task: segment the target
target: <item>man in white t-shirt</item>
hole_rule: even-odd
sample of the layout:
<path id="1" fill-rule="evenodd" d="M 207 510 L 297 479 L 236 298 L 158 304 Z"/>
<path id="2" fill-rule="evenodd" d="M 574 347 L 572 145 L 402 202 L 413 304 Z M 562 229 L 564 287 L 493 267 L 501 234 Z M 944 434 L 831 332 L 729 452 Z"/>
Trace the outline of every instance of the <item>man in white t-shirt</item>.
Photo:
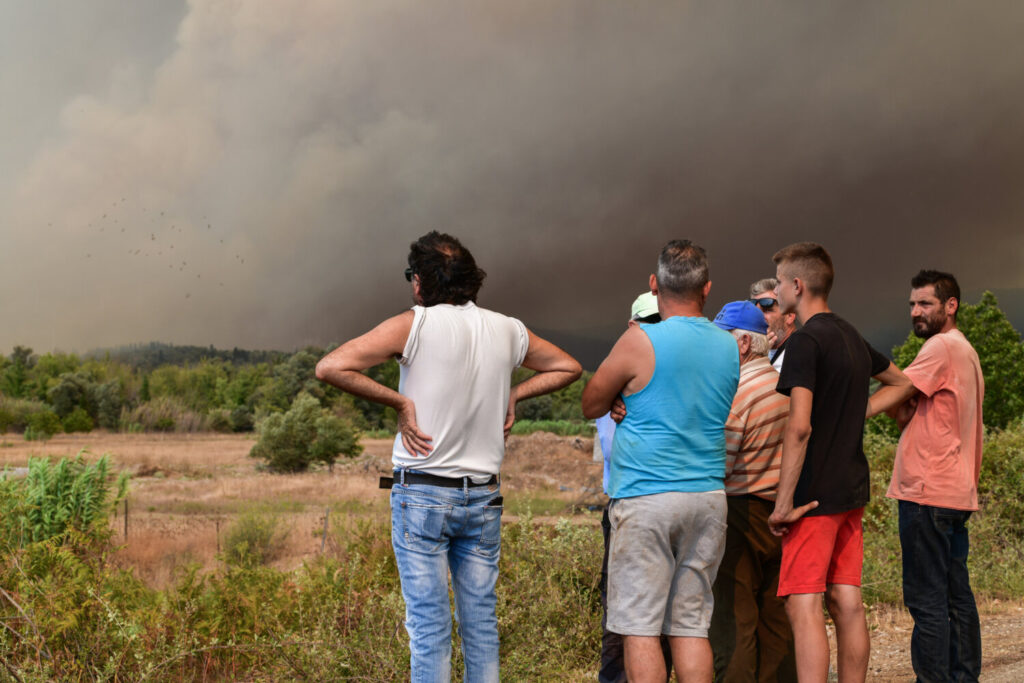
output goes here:
<path id="1" fill-rule="evenodd" d="M 516 402 L 562 388 L 579 378 L 582 368 L 570 355 L 530 332 L 520 321 L 476 306 L 475 301 L 485 275 L 466 248 L 455 237 L 433 231 L 411 245 L 405 277 L 412 284 L 414 307 L 335 349 L 321 360 L 316 369 L 317 378 L 360 397 L 394 408 L 399 432 L 393 446 L 392 541 L 406 605 L 406 626 L 410 639 L 412 681 L 450 681 L 450 615 L 448 588 L 449 571 L 459 619 L 467 681 L 498 681 L 498 642 L 495 589 L 500 551 L 500 519 L 502 508 L 498 473 L 504 453 L 504 439 L 513 425 Z M 401 364 L 398 392 L 375 382 L 361 371 L 394 358 Z M 510 388 L 511 371 L 520 365 L 538 371 L 524 382 Z"/>

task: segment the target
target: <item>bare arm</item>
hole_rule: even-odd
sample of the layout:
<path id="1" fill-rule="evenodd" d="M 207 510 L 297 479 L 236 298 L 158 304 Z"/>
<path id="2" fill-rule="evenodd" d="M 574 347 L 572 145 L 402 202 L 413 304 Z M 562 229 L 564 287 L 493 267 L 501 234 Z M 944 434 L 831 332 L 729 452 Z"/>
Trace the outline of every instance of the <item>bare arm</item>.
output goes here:
<path id="1" fill-rule="evenodd" d="M 320 380 L 361 398 L 391 407 L 396 410 L 403 443 L 410 454 L 426 456 L 432 448 L 430 437 L 420 431 L 416 422 L 415 407 L 412 400 L 364 375 L 362 371 L 400 355 L 404 349 L 415 314 L 411 310 L 382 322 L 372 330 L 343 344 L 320 360 L 316 368 L 316 377 Z"/>
<path id="2" fill-rule="evenodd" d="M 570 384 L 580 377 L 582 370 L 581 365 L 570 355 L 550 342 L 537 336 L 528 330 L 529 345 L 522 366 L 534 370 L 535 374 L 511 388 L 508 409 L 504 426 L 505 435 L 508 436 L 515 419 L 515 407 L 519 401 L 556 391 Z"/>
<path id="3" fill-rule="evenodd" d="M 653 348 L 646 336 L 639 328 L 631 327 L 618 340 L 607 357 L 601 364 L 584 389 L 581 399 L 583 415 L 589 419 L 594 419 L 610 411 L 615 400 L 637 375 L 637 358 L 653 353 Z"/>
<path id="4" fill-rule="evenodd" d="M 810 510 L 818 506 L 817 500 L 793 509 L 793 497 L 806 455 L 806 451 L 811 431 L 810 417 L 814 394 L 809 389 L 802 387 L 794 387 L 791 391 L 790 411 L 783 439 L 783 450 L 778 491 L 774 510 L 769 519 L 769 526 L 772 533 L 780 537 L 788 532 L 789 525 L 797 520 Z"/>
<path id="5" fill-rule="evenodd" d="M 865 417 L 870 418 L 880 413 L 887 412 L 894 409 L 919 393 L 909 378 L 892 363 L 890 362 L 889 366 L 881 373 L 875 376 L 883 385 L 869 398 Z"/>

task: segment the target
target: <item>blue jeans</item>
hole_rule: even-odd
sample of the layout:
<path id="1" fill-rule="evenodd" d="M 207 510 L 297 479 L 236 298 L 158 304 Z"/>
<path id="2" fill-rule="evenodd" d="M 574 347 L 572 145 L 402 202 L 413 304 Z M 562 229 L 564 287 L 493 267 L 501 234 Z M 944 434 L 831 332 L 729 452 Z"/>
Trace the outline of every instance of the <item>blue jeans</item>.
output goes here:
<path id="1" fill-rule="evenodd" d="M 969 581 L 967 565 L 969 542 L 966 523 L 972 512 L 923 505 L 901 500 L 899 504 L 899 530 L 902 550 L 904 602 L 915 621 L 911 642 L 912 665 L 918 681 L 927 682 L 977 681 L 981 670 L 981 641 L 979 617 Z"/>
<path id="2" fill-rule="evenodd" d="M 500 521 L 502 506 L 490 504 L 501 495 L 498 485 L 454 488 L 417 484 L 401 484 L 400 472 L 396 472 L 391 495 L 392 515 L 392 541 L 406 607 L 406 627 L 410 640 L 411 683 L 449 682 L 451 677 L 451 615 L 448 590 L 448 577 L 450 572 L 465 666 L 465 681 L 472 683 L 498 682 L 499 641 L 497 627 L 495 590 L 500 552 Z"/>

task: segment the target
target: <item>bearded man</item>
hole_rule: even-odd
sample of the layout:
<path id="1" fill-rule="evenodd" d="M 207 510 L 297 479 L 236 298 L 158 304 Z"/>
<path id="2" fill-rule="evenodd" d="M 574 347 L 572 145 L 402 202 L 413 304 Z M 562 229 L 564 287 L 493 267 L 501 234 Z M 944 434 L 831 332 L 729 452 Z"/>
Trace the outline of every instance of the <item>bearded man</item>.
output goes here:
<path id="1" fill-rule="evenodd" d="M 911 280 L 910 310 L 914 334 L 926 340 L 912 363 L 903 371 L 913 384 L 907 390 L 884 388 L 871 398 L 869 415 L 887 409 L 903 430 L 897 450 L 888 496 L 899 501 L 899 530 L 902 550 L 904 601 L 915 622 L 911 643 L 912 664 L 919 682 L 977 681 L 981 668 L 981 642 L 979 618 L 969 579 L 967 563 L 969 541 L 966 523 L 978 505 L 977 489 L 982 455 L 984 381 L 978 355 L 956 325 L 961 290 L 953 274 L 924 269 Z"/>

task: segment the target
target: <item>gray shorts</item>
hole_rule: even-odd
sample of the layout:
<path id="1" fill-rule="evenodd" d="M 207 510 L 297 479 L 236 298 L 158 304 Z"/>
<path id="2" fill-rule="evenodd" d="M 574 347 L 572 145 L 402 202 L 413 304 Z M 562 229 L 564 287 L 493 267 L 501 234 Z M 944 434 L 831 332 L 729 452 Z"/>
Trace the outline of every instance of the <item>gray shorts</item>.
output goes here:
<path id="1" fill-rule="evenodd" d="M 707 637 L 713 609 L 712 585 L 724 552 L 727 511 L 726 497 L 723 490 L 692 493 L 671 492 L 613 500 L 609 509 L 611 532 L 608 567 L 608 589 L 607 630 L 624 635 Z"/>

